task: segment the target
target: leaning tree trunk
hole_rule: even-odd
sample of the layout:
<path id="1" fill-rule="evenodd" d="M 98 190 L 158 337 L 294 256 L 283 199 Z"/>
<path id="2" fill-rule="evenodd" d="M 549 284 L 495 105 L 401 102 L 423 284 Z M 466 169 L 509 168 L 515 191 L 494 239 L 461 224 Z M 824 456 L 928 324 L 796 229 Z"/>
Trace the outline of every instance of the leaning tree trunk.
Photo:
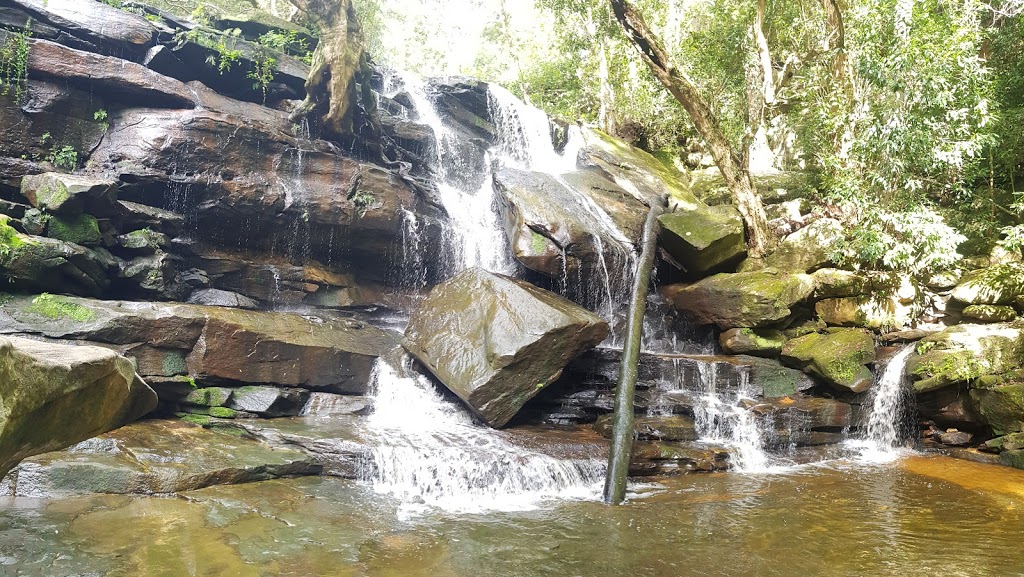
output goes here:
<path id="1" fill-rule="evenodd" d="M 352 104 L 356 97 L 354 77 L 359 69 L 363 48 L 363 38 L 354 9 L 352 0 L 290 0 L 293 5 L 320 24 L 320 39 L 312 57 L 312 63 L 306 86 L 306 99 L 294 116 L 298 117 L 316 115 L 325 135 L 337 138 L 343 138 L 352 134 Z"/>
<path id="2" fill-rule="evenodd" d="M 748 252 L 752 258 L 762 258 L 766 253 L 770 237 L 763 205 L 755 190 L 749 171 L 749 159 L 746 151 L 737 152 L 728 141 L 713 111 L 689 76 L 673 64 L 660 39 L 647 25 L 640 12 L 628 0 L 610 0 L 613 11 L 626 33 L 656 77 L 685 109 L 691 118 L 695 127 L 705 141 L 731 193 L 744 222 L 748 237 Z"/>

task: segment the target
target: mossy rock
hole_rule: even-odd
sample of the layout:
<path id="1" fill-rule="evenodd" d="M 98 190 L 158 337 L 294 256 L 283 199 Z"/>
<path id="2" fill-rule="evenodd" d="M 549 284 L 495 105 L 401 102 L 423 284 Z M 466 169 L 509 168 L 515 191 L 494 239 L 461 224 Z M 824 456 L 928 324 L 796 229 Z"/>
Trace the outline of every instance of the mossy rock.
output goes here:
<path id="1" fill-rule="evenodd" d="M 1013 303 L 1018 296 L 1024 295 L 1024 265 L 1016 263 L 1005 263 L 967 273 L 953 291 L 951 297 L 957 301 L 971 305 L 1007 305 Z"/>
<path id="2" fill-rule="evenodd" d="M 1000 464 L 1020 469 L 1024 469 L 1024 450 L 1015 450 L 1011 451 L 1004 451 L 999 456 L 999 460 Z"/>
<path id="3" fill-rule="evenodd" d="M 84 246 L 96 246 L 101 243 L 102 237 L 97 220 L 94 216 L 87 214 L 79 214 L 75 216 L 66 217 L 54 215 L 48 222 L 47 237 Z"/>
<path id="4" fill-rule="evenodd" d="M 116 181 L 92 176 L 57 173 L 44 173 L 37 175 L 30 175 L 22 178 L 21 189 L 22 195 L 36 208 L 51 214 L 56 214 L 69 217 L 79 214 L 85 209 L 86 203 L 99 201 L 106 205 L 111 205 L 116 194 Z"/>
<path id="5" fill-rule="evenodd" d="M 985 375 L 999 375 L 1018 369 L 1024 356 L 1024 330 L 1014 324 L 967 324 L 951 327 L 922 339 L 918 344 L 916 352 L 908 361 L 907 373 L 914 380 L 913 389 L 918 393 L 940 389 L 954 384 L 969 382 Z"/>
<path id="6" fill-rule="evenodd" d="M 820 377 L 828 384 L 839 390 L 857 393 L 866 391 L 873 383 L 874 377 L 866 365 L 874 362 L 876 357 L 874 338 L 869 332 L 856 329 L 841 329 L 826 333 L 814 333 L 793 339 L 787 342 L 782 351 L 782 358 L 784 362 Z"/>
<path id="7" fill-rule="evenodd" d="M 854 297 L 866 294 L 869 290 L 869 279 L 864 275 L 851 271 L 828 268 L 823 268 L 815 271 L 812 275 L 815 285 L 814 297 L 820 299 L 831 298 Z"/>
<path id="8" fill-rule="evenodd" d="M 28 311 L 53 320 L 64 319 L 77 322 L 89 322 L 97 316 L 94 310 L 61 296 L 44 293 L 35 297 Z"/>
<path id="9" fill-rule="evenodd" d="M 661 216 L 659 220 L 661 224 L 660 245 L 691 274 L 704 275 L 711 271 L 723 271 L 739 262 L 746 254 L 746 247 L 743 224 L 738 211 L 733 206 L 718 206 L 714 207 L 698 206 L 691 209 L 684 208 Z"/>
<path id="10" fill-rule="evenodd" d="M 725 331 L 719 336 L 719 341 L 725 353 L 734 355 L 745 354 L 764 357 L 773 357 L 780 354 L 787 338 L 781 331 L 774 329 L 762 329 L 738 328 Z"/>
<path id="11" fill-rule="evenodd" d="M 988 440 L 984 443 L 984 447 L 989 450 L 1000 451 L 1016 451 L 1024 449 L 1024 433 L 1012 433 Z"/>
<path id="12" fill-rule="evenodd" d="M 170 239 L 164 234 L 146 228 L 139 230 L 133 231 L 117 237 L 118 244 L 124 249 L 146 254 L 154 254 L 159 251 L 166 248 L 170 245 Z"/>
<path id="13" fill-rule="evenodd" d="M 692 209 L 705 205 L 694 196 L 689 187 L 687 175 L 666 165 L 650 154 L 598 130 L 585 128 L 583 132 L 585 143 L 582 153 L 589 161 L 611 176 L 615 182 L 628 190 L 637 190 L 643 197 L 661 196 L 667 193 L 673 206 L 684 209 Z"/>
<path id="14" fill-rule="evenodd" d="M 193 391 L 186 397 L 185 402 L 196 405 L 208 407 L 221 407 L 225 405 L 231 397 L 232 393 L 231 389 L 220 387 L 209 387 L 207 388 L 197 389 Z"/>
<path id="15" fill-rule="evenodd" d="M 964 308 L 963 312 L 963 316 L 968 319 L 991 323 L 1000 322 L 1008 322 L 1017 318 L 1016 310 L 1012 306 L 998 305 L 971 305 Z"/>
<path id="16" fill-rule="evenodd" d="M 812 276 L 801 273 L 785 273 L 772 269 L 766 269 L 761 271 L 715 275 L 690 285 L 669 285 L 662 288 L 662 292 L 678 310 L 686 314 L 699 324 L 716 324 L 723 329 L 740 327 L 763 328 L 772 327 L 792 315 L 791 307 L 808 298 L 814 290 L 814 282 Z"/>
<path id="17" fill-rule="evenodd" d="M 976 410 L 981 416 L 985 423 L 989 425 L 997 435 L 1004 435 L 1024 431 L 1024 384 L 1019 382 L 988 389 L 974 389 L 970 390 L 970 396 Z"/>
<path id="18" fill-rule="evenodd" d="M 774 268 L 785 271 L 800 272 L 808 272 L 818 270 L 830 264 L 835 244 L 843 235 L 843 227 L 839 221 L 832 219 L 820 219 L 786 237 L 773 252 L 766 257 L 759 266 Z"/>

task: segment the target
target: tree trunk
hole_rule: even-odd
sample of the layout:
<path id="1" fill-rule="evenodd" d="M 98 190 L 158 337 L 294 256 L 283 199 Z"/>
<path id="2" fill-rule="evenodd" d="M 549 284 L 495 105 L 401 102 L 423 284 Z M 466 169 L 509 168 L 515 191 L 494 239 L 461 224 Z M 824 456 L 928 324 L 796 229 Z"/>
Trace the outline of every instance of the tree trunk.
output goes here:
<path id="1" fill-rule="evenodd" d="M 317 115 L 325 135 L 337 138 L 343 138 L 352 134 L 352 104 L 356 97 L 354 77 L 359 69 L 363 48 L 363 38 L 351 0 L 289 0 L 299 9 L 321 25 L 320 40 L 312 56 L 312 64 L 306 85 L 307 97 L 294 116 Z"/>
<path id="2" fill-rule="evenodd" d="M 637 265 L 630 306 L 626 337 L 621 360 L 618 385 L 616 392 L 611 445 L 604 495 L 605 502 L 612 504 L 621 504 L 625 497 L 634 433 L 634 398 L 637 379 L 644 318 L 657 246 L 657 241 L 660 225 L 658 218 L 664 212 L 665 199 L 653 198 L 644 228 L 640 260 Z"/>
<path id="3" fill-rule="evenodd" d="M 683 107 L 691 118 L 697 130 L 705 141 L 731 193 L 744 222 L 748 237 L 748 252 L 752 258 L 763 258 L 770 240 L 764 207 L 756 193 L 749 173 L 748 154 L 736 151 L 728 141 L 712 109 L 704 99 L 695 83 L 679 68 L 675 67 L 657 35 L 649 28 L 638 10 L 628 0 L 610 0 L 613 11 L 626 33 L 656 77 Z"/>

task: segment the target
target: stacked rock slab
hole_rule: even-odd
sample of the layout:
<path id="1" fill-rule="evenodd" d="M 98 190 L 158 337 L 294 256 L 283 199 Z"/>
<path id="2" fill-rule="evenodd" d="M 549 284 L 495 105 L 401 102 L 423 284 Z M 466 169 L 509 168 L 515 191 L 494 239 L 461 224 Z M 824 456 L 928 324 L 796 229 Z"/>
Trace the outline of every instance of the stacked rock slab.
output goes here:
<path id="1" fill-rule="evenodd" d="M 473 268 L 434 288 L 410 320 L 406 333 L 408 350 L 425 365 L 440 381 L 465 402 L 480 418 L 493 427 L 504 427 L 528 400 L 560 376 L 565 365 L 579 354 L 603 341 L 610 334 L 607 323 L 592 313 L 558 296 L 516 279 Z"/>
<path id="2" fill-rule="evenodd" d="M 59 345 L 18 338 L 0 337 L 0 478 L 21 460 L 29 456 L 59 449 L 129 423 L 154 409 L 158 398 L 153 390 L 136 375 L 134 367 L 128 359 L 110 350 L 98 347 Z"/>

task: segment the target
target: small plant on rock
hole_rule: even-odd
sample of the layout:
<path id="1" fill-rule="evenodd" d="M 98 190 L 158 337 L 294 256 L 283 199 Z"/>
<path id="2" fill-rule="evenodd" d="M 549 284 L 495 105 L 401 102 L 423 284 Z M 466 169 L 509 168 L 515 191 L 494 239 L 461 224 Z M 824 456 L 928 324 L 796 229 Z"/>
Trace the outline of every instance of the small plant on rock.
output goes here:
<path id="1" fill-rule="evenodd" d="M 27 93 L 29 41 L 31 34 L 28 22 L 25 27 L 24 31 L 10 34 L 7 39 L 0 47 L 0 95 L 10 97 L 16 104 L 20 104 Z"/>

